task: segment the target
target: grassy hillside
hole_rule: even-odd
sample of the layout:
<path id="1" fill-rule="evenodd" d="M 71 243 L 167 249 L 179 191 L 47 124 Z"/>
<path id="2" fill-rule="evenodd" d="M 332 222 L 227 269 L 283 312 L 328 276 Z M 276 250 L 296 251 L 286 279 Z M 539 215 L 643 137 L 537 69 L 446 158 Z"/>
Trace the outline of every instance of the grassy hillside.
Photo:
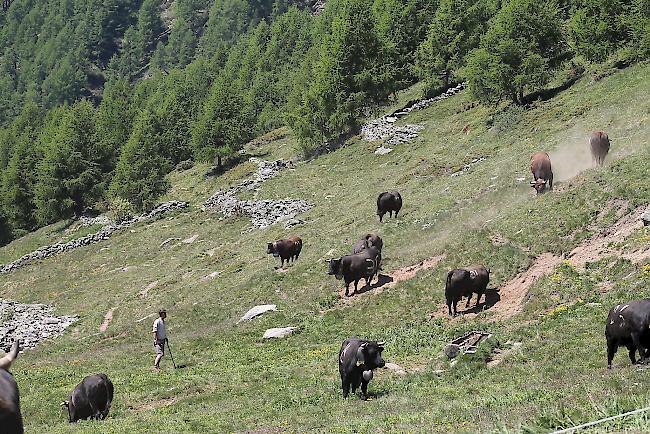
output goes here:
<path id="1" fill-rule="evenodd" d="M 470 100 L 466 92 L 400 120 L 426 126 L 418 141 L 396 147 L 386 157 L 372 154 L 376 146 L 355 138 L 339 150 L 302 163 L 263 184 L 257 198 L 303 198 L 316 205 L 302 217 L 307 223 L 285 231 L 281 225 L 254 231 L 245 217 L 227 219 L 199 208 L 209 195 L 251 175 L 256 166 L 245 162 L 220 177 L 204 178 L 205 166 L 171 174 L 170 198 L 191 201 L 192 209 L 118 233 L 108 241 L 53 258 L 0 277 L 3 299 L 54 304 L 59 314 L 79 314 L 80 320 L 63 336 L 21 356 L 12 369 L 21 389 L 23 413 L 29 432 L 218 432 L 259 430 L 362 432 L 541 432 L 644 406 L 650 399 L 647 370 L 630 366 L 625 350 L 618 352 L 613 370 L 607 371 L 603 329 L 608 308 L 621 301 L 650 296 L 648 268 L 643 268 L 650 232 L 639 228 L 619 244 L 623 252 L 641 250 L 640 262 L 608 255 L 582 269 L 566 262 L 534 284 L 513 317 L 499 303 L 482 313 L 449 320 L 443 308 L 445 271 L 452 267 L 482 262 L 492 269 L 492 286 L 502 287 L 543 253 L 564 254 L 649 200 L 650 157 L 650 65 L 637 65 L 593 83 L 588 77 L 552 99 L 527 110 L 508 109 L 493 117 L 485 106 L 462 110 Z M 384 238 L 384 271 L 389 272 L 444 253 L 442 263 L 394 286 L 342 299 L 340 282 L 327 275 L 326 258 L 347 253 L 350 245 L 367 231 L 376 231 Z M 407 369 L 407 376 L 381 369 L 370 384 L 374 400 L 342 399 L 336 359 L 341 342 L 351 336 L 386 340 L 385 359 Z M 70 427 L 59 404 L 84 375 L 106 371 L 116 386 L 116 396 L 109 420 Z M 173 371 L 168 357 L 160 374 L 153 373 L 150 327 L 159 306 L 167 307 L 170 338 L 176 361 L 189 367 Z M 555 192 L 536 198 L 529 186 L 528 158 L 535 150 L 550 150 L 558 182 Z M 475 356 L 464 356 L 453 367 L 440 353 L 446 342 L 469 330 L 489 330 L 494 336 Z M 277 262 L 265 253 L 265 243 L 294 233 L 306 241 L 300 259 L 283 274 L 274 270 Z M 282 130 L 258 142 L 248 153 L 267 159 L 294 155 L 293 138 Z M 606 129 L 613 141 L 606 168 L 588 169 L 587 132 Z M 0 249 L 0 258 L 12 260 L 36 246 L 65 236 L 57 226 L 28 236 Z M 399 188 L 405 203 L 400 217 L 379 223 L 374 210 L 378 192 Z M 280 310 L 242 325 L 235 321 L 253 305 L 275 302 Z M 650 422 L 641 416 L 602 427 L 602 432 L 615 430 L 648 431 Z M 298 334 L 282 340 L 263 342 L 261 336 L 268 327 L 299 326 Z M 159 246 L 168 237 L 184 239 L 198 234 L 195 242 Z M 99 334 L 99 327 L 110 308 L 115 310 L 107 331 Z M 456 177 L 450 175 L 480 156 L 487 158 Z M 488 368 L 485 361 L 498 358 L 503 362 Z M 203 278 L 215 270 L 221 274 L 213 280 Z"/>

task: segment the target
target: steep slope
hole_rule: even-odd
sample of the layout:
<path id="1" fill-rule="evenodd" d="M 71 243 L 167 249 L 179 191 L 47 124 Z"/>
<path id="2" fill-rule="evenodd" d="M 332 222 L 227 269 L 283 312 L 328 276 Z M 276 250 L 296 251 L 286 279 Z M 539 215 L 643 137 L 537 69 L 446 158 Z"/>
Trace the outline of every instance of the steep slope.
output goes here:
<path id="1" fill-rule="evenodd" d="M 544 254 L 560 257 L 650 200 L 647 176 L 649 165 L 650 65 L 639 65 L 593 83 L 588 76 L 554 98 L 526 110 L 509 110 L 491 118 L 488 107 L 469 108 L 466 91 L 397 121 L 425 126 L 417 140 L 395 146 L 389 155 L 374 155 L 377 146 L 354 138 L 337 151 L 297 164 L 239 199 L 305 199 L 315 206 L 300 217 L 307 223 L 285 230 L 281 224 L 254 230 L 246 216 L 227 218 L 200 209 L 206 198 L 251 176 L 258 166 L 247 162 L 218 177 L 204 178 L 204 165 L 170 175 L 173 187 L 166 199 L 189 200 L 191 210 L 116 232 L 110 240 L 67 253 L 1 276 L 2 297 L 25 303 L 41 302 L 56 306 L 58 315 L 79 315 L 79 320 L 61 337 L 23 355 L 12 368 L 21 390 L 24 417 L 30 432 L 71 432 L 59 404 L 84 375 L 106 371 L 116 385 L 116 399 L 109 419 L 100 423 L 81 423 L 72 430 L 82 432 L 294 431 L 374 431 L 453 432 L 547 430 L 642 406 L 650 399 L 647 371 L 630 367 L 624 354 L 618 354 L 613 371 L 606 371 L 603 328 L 608 307 L 623 300 L 647 296 L 648 268 L 618 254 L 647 247 L 649 232 L 638 227 L 583 270 L 564 262 L 532 283 L 515 315 L 499 315 L 500 301 L 484 312 L 451 320 L 442 314 L 445 270 L 460 265 L 483 262 L 492 269 L 492 286 L 503 288 Z M 339 281 L 327 276 L 325 259 L 344 254 L 359 236 L 375 230 L 384 238 L 384 271 L 411 273 L 382 288 L 342 301 Z M 407 375 L 380 370 L 370 385 L 374 400 L 341 399 L 336 356 L 343 339 L 356 336 L 386 340 L 385 358 L 405 368 Z M 176 361 L 189 367 L 173 371 L 167 358 L 161 374 L 152 373 L 151 322 L 160 305 L 167 307 L 170 338 Z M 556 191 L 536 198 L 528 184 L 528 157 L 534 150 L 550 150 L 559 180 Z M 451 366 L 439 356 L 445 343 L 468 330 L 489 330 L 495 337 L 476 355 Z M 294 233 L 306 240 L 300 259 L 283 273 L 276 272 L 277 261 L 265 253 L 266 242 Z M 575 164 L 586 151 L 587 131 L 604 128 L 612 138 L 612 150 L 605 168 L 593 169 Z M 268 160 L 293 156 L 293 137 L 277 133 L 248 148 L 249 154 Z M 378 223 L 374 207 L 378 192 L 398 188 L 405 200 L 400 218 Z M 253 305 L 275 303 L 279 310 L 237 325 L 237 320 Z M 260 339 L 268 327 L 298 326 L 294 336 L 271 342 Z M 1 249 L 2 256 L 11 260 L 28 251 L 29 237 Z M 508 354 L 495 368 L 486 369 L 492 346 Z M 649 428 L 645 419 L 631 420 L 640 431 Z M 626 200 L 623 212 L 611 206 L 616 198 Z M 429 265 L 415 274 L 410 267 L 422 263 Z M 430 259 L 445 254 L 437 265 Z M 524 343 L 511 351 L 512 342 Z"/>

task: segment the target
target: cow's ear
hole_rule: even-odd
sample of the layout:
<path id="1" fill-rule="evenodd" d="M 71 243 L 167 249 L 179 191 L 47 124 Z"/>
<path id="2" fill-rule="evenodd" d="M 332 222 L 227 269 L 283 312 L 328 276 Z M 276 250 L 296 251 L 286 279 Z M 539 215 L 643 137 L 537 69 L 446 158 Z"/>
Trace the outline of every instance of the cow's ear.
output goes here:
<path id="1" fill-rule="evenodd" d="M 359 346 L 356 355 L 357 362 L 356 360 L 356 366 L 360 366 L 365 364 L 365 356 L 364 352 L 366 345 L 366 343 L 364 343 Z"/>

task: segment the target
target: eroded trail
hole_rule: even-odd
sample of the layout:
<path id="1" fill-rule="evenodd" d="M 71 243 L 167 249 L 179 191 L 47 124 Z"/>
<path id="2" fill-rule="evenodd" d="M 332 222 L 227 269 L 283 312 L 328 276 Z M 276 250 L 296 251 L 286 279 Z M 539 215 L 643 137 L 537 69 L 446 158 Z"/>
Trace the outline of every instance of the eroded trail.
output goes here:
<path id="1" fill-rule="evenodd" d="M 361 282 L 356 294 L 352 297 L 345 297 L 345 287 L 341 288 L 339 292 L 341 297 L 346 303 L 350 303 L 356 298 L 367 293 L 379 294 L 385 289 L 393 288 L 397 283 L 414 278 L 418 272 L 435 268 L 441 261 L 445 259 L 446 255 L 442 254 L 424 260 L 416 264 L 400 268 L 387 273 L 380 273 L 376 281 L 368 287 L 361 287 Z M 350 291 L 353 291 L 353 284 L 350 284 Z"/>
<path id="2" fill-rule="evenodd" d="M 579 270 L 583 270 L 588 262 L 595 262 L 607 257 L 618 255 L 635 263 L 650 258 L 650 245 L 639 249 L 625 252 L 620 248 L 616 246 L 643 226 L 640 217 L 649 206 L 642 206 L 621 218 L 615 223 L 584 241 L 570 252 L 563 257 L 545 253 L 536 258 L 528 269 L 503 285 L 500 290 L 501 301 L 491 310 L 494 312 L 493 319 L 498 320 L 510 318 L 522 310 L 529 290 L 540 278 L 552 274 L 557 266 L 565 259 L 567 260 Z"/>

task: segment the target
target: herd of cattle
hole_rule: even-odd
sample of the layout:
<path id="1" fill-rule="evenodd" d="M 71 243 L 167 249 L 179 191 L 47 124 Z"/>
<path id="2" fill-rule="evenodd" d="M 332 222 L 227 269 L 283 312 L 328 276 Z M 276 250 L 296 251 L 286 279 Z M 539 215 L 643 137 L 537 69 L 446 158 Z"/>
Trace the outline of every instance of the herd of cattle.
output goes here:
<path id="1" fill-rule="evenodd" d="M 607 349 L 608 369 L 619 346 L 627 346 L 632 364 L 637 362 L 635 355 L 638 350 L 642 362 L 650 355 L 650 299 L 634 301 L 610 309 L 605 331 Z M 339 370 L 344 398 L 348 396 L 351 388 L 353 393 L 360 387 L 362 400 L 368 397 L 367 387 L 375 369 L 385 367 L 385 362 L 381 355 L 384 348 L 383 342 L 351 338 L 343 342 L 339 354 Z M 345 281 L 345 296 L 349 296 L 349 285 L 354 282 L 354 295 L 358 290 L 358 282 L 363 279 L 368 287 L 381 268 L 383 241 L 377 234 L 367 234 L 352 246 L 350 255 L 330 259 L 328 274 Z M 68 409 L 69 423 L 83 419 L 103 419 L 107 417 L 113 398 L 113 384 L 105 374 L 97 374 L 86 377 L 75 387 L 68 400 L 61 404 Z M 469 267 L 453 269 L 446 274 L 445 297 L 449 315 L 457 316 L 457 304 L 463 297 L 467 297 L 466 309 L 470 304 L 473 294 L 477 294 L 476 307 L 485 293 L 490 279 L 490 270 L 481 264 Z M 12 348 L 0 362 L 0 426 L 5 433 L 23 433 L 23 424 L 20 409 L 18 388 L 15 380 L 8 370 L 18 353 L 19 342 L 15 341 Z M 534 179 L 530 184 L 538 194 L 553 188 L 553 175 L 549 154 L 540 152 L 532 155 L 530 169 Z M 298 259 L 303 245 L 302 239 L 296 236 L 268 243 L 266 252 L 281 259 L 280 267 Z M 381 223 L 385 214 L 397 217 L 402 207 L 402 197 L 398 191 L 382 192 L 377 199 L 377 214 Z M 606 133 L 596 131 L 588 138 L 594 164 L 602 165 L 610 147 L 609 139 Z"/>

